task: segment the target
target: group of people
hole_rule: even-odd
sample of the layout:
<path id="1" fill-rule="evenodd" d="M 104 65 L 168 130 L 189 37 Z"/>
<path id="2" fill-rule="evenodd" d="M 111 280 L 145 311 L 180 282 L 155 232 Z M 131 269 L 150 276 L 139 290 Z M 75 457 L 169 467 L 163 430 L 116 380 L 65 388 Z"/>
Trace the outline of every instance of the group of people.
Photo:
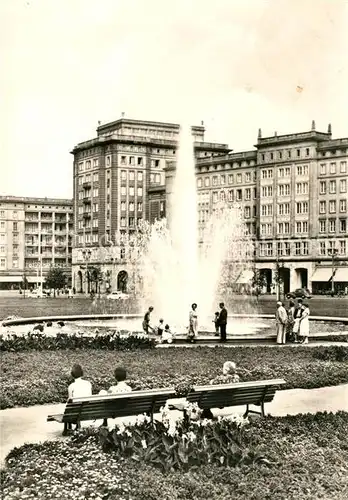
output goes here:
<path id="1" fill-rule="evenodd" d="M 142 325 L 145 333 L 148 334 L 151 332 L 155 333 L 160 336 L 163 342 L 172 343 L 175 339 L 175 334 L 170 328 L 169 324 L 164 324 L 164 320 L 160 318 L 158 326 L 156 327 L 151 326 L 151 314 L 154 310 L 153 306 L 150 306 L 144 316 Z M 215 334 L 220 337 L 220 342 L 226 342 L 227 338 L 227 324 L 228 312 L 223 302 L 220 302 L 219 307 L 220 311 L 215 313 L 215 317 L 213 321 L 215 325 Z M 193 302 L 189 314 L 188 339 L 191 343 L 197 341 L 198 331 L 198 317 L 197 304 Z"/>
<path id="2" fill-rule="evenodd" d="M 291 300 L 287 311 L 286 309 L 281 301 L 277 302 L 276 318 L 277 334 L 277 344 L 284 344 L 288 341 L 296 343 L 308 344 L 309 328 L 309 318 L 310 312 L 308 304 L 299 298 L 296 303 Z"/>
<path id="3" fill-rule="evenodd" d="M 68 387 L 68 399 L 71 399 L 92 396 L 92 386 L 91 382 L 83 378 L 84 373 L 80 364 L 74 364 L 71 371 L 71 375 L 74 380 Z M 103 390 L 99 391 L 98 395 L 103 396 L 132 392 L 132 387 L 127 382 L 127 372 L 124 367 L 118 366 L 114 372 L 115 384 L 110 386 L 109 390 Z M 240 378 L 237 372 L 237 364 L 231 361 L 226 361 L 223 365 L 221 374 L 210 380 L 210 385 L 229 384 L 240 382 Z M 215 418 L 211 410 L 204 410 L 202 414 L 202 418 Z M 71 424 L 69 424 L 66 430 L 71 430 L 72 428 Z M 104 418 L 104 425 L 107 425 L 107 420 Z"/>

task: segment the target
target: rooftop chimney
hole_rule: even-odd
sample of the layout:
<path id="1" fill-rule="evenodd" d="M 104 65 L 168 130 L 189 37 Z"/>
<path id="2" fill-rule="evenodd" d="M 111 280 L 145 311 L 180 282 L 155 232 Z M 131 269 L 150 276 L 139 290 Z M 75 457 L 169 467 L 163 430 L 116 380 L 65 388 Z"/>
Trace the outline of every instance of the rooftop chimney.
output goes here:
<path id="1" fill-rule="evenodd" d="M 258 133 L 258 138 L 261 139 L 262 137 L 262 133 L 261 128 L 259 128 Z"/>
<path id="2" fill-rule="evenodd" d="M 101 124 L 101 121 L 98 121 L 98 126 L 102 125 Z"/>
<path id="3" fill-rule="evenodd" d="M 201 120 L 201 126 L 204 126 L 204 122 L 205 121 Z"/>
<path id="4" fill-rule="evenodd" d="M 332 127 L 330 122 L 328 125 L 328 134 L 330 134 L 331 136 L 332 132 Z"/>
<path id="5" fill-rule="evenodd" d="M 315 122 L 315 120 L 312 120 L 312 125 L 311 130 L 314 131 L 315 131 L 316 127 Z"/>
<path id="6" fill-rule="evenodd" d="M 124 118 L 125 114 L 125 112 L 122 112 L 121 115 L 122 118 Z"/>
<path id="7" fill-rule="evenodd" d="M 275 131 L 274 134 L 275 137 L 277 137 L 277 131 Z"/>

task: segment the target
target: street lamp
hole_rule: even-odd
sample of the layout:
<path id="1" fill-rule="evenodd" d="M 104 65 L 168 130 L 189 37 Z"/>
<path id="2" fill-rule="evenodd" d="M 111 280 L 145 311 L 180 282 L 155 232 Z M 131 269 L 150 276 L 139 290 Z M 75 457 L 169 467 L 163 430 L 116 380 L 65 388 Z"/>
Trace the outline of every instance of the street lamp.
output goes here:
<path id="1" fill-rule="evenodd" d="M 332 267 L 331 287 L 331 295 L 334 296 L 335 294 L 334 276 L 335 274 L 335 261 L 337 261 L 338 248 L 332 248 L 330 249 L 329 250 L 330 255 L 331 253 L 332 261 L 331 263 Z"/>
<path id="2" fill-rule="evenodd" d="M 84 257 L 86 268 L 87 285 L 87 289 L 86 293 L 89 293 L 89 289 L 88 291 L 90 281 L 89 278 L 88 263 L 90 260 L 92 252 L 90 249 L 83 249 L 82 252 L 83 257 Z"/>

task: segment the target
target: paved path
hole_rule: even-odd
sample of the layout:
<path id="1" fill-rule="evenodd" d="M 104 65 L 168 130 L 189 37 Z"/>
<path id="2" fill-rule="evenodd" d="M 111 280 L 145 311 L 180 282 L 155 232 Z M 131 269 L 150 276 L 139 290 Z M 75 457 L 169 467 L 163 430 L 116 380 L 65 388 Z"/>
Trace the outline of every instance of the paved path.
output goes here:
<path id="1" fill-rule="evenodd" d="M 0 457 L 0 466 L 4 467 L 4 459 L 11 449 L 21 446 L 26 443 L 36 443 L 48 440 L 62 439 L 62 424 L 45 421 L 48 414 L 60 413 L 64 411 L 65 404 L 56 404 L 54 405 L 46 405 L 9 409 L 0 411 L 1 446 Z M 303 389 L 297 389 L 278 391 L 273 401 L 266 405 L 266 413 L 276 416 L 294 415 L 301 413 L 315 413 L 321 411 L 336 412 L 341 410 L 348 411 L 348 384 L 309 390 Z M 234 407 L 214 411 L 218 415 L 225 415 L 233 413 L 244 413 L 246 407 Z M 101 421 L 83 423 L 85 425 L 101 425 Z M 173 419 L 181 413 L 172 411 Z M 114 421 L 108 421 L 111 427 L 118 418 Z M 132 417 L 122 420 L 132 421 Z"/>

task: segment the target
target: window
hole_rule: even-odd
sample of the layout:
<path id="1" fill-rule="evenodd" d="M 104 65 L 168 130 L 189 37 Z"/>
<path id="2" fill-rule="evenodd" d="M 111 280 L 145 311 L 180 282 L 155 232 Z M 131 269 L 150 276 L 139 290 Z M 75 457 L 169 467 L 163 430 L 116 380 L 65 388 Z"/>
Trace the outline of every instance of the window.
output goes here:
<path id="1" fill-rule="evenodd" d="M 248 171 L 245 175 L 245 180 L 246 182 L 250 182 L 251 180 L 251 173 L 249 172 Z"/>
<path id="2" fill-rule="evenodd" d="M 126 219 L 125 217 L 121 217 L 120 224 L 121 227 L 126 227 Z"/>
<path id="3" fill-rule="evenodd" d="M 346 241 L 344 240 L 340 240 L 339 243 L 339 254 L 342 255 L 346 255 Z"/>
<path id="4" fill-rule="evenodd" d="M 140 197 L 143 195 L 143 189 L 142 187 L 138 187 L 137 190 L 137 196 Z"/>
<path id="5" fill-rule="evenodd" d="M 125 186 L 121 186 L 121 195 L 124 196 L 126 195 L 126 187 Z"/>
<path id="6" fill-rule="evenodd" d="M 310 149 L 308 148 L 306 148 L 306 156 L 309 156 L 310 152 Z"/>
<path id="7" fill-rule="evenodd" d="M 251 210 L 249 206 L 246 206 L 244 209 L 244 217 L 246 218 L 250 218 L 251 214 Z"/>
<path id="8" fill-rule="evenodd" d="M 135 193 L 134 187 L 132 186 L 130 186 L 129 189 L 129 196 L 133 197 Z"/>
<path id="9" fill-rule="evenodd" d="M 295 255 L 301 255 L 301 244 L 300 242 L 296 242 L 295 245 Z"/>
<path id="10" fill-rule="evenodd" d="M 326 242 L 324 241 L 320 242 L 319 243 L 319 255 L 323 255 L 322 256 L 326 255 Z"/>
<path id="11" fill-rule="evenodd" d="M 296 183 L 296 194 L 307 194 L 308 192 L 308 183 L 306 182 L 302 183 Z"/>
<path id="12" fill-rule="evenodd" d="M 0 226 L 1 229 L 5 229 L 5 221 L 1 221 Z"/>
<path id="13" fill-rule="evenodd" d="M 93 212 L 98 212 L 98 203 L 94 203 L 93 206 Z"/>
<path id="14" fill-rule="evenodd" d="M 265 169 L 263 170 L 262 171 L 262 179 L 266 179 L 267 177 L 267 170 Z"/>
<path id="15" fill-rule="evenodd" d="M 308 222 L 306 221 L 297 221 L 296 224 L 296 233 L 307 233 L 308 231 Z"/>
<path id="16" fill-rule="evenodd" d="M 129 170 L 129 181 L 134 181 L 135 179 L 135 173 L 132 169 L 130 172 Z"/>
<path id="17" fill-rule="evenodd" d="M 242 201 L 242 189 L 237 189 L 236 192 L 236 200 L 238 201 Z"/>
<path id="18" fill-rule="evenodd" d="M 242 183 L 242 175 L 243 174 L 239 173 L 238 172 L 236 180 L 238 184 L 239 183 Z"/>
<path id="19" fill-rule="evenodd" d="M 273 193 L 273 191 L 272 186 L 263 186 L 262 189 L 262 196 L 265 197 L 271 197 Z"/>
<path id="20" fill-rule="evenodd" d="M 84 170 L 84 165 L 82 161 L 81 163 L 79 163 L 78 167 L 78 171 L 81 172 Z"/>
<path id="21" fill-rule="evenodd" d="M 0 261 L 0 266 L 1 268 L 5 268 L 6 262 L 7 261 L 3 258 L 1 258 Z"/>
<path id="22" fill-rule="evenodd" d="M 339 224 L 340 224 L 339 227 L 340 232 L 346 232 L 347 228 L 347 223 L 346 219 L 340 219 Z"/>
<path id="23" fill-rule="evenodd" d="M 5 217 L 5 212 L 6 211 L 2 210 L 0 212 L 0 217 L 3 218 Z"/>
<path id="24" fill-rule="evenodd" d="M 213 201 L 215 204 L 218 200 L 218 194 L 215 190 L 215 192 L 213 192 Z"/>
<path id="25" fill-rule="evenodd" d="M 290 171 L 291 173 L 290 167 L 286 167 L 285 170 L 285 177 L 289 177 L 290 175 Z"/>
<path id="26" fill-rule="evenodd" d="M 18 223 L 17 222 L 13 222 L 13 231 L 18 231 Z"/>
<path id="27" fill-rule="evenodd" d="M 138 202 L 137 205 L 137 210 L 138 212 L 142 212 L 143 208 L 143 206 L 142 202 Z"/>
<path id="28" fill-rule="evenodd" d="M 263 154 L 261 155 L 262 161 L 265 161 L 265 154 Z"/>
<path id="29" fill-rule="evenodd" d="M 308 175 L 308 165 L 298 165 L 297 168 L 297 175 L 304 176 L 304 175 Z"/>
<path id="30" fill-rule="evenodd" d="M 261 235 L 272 235 L 272 225 L 271 223 L 267 223 L 265 224 L 261 224 Z"/>
<path id="31" fill-rule="evenodd" d="M 93 228 L 98 228 L 98 219 L 93 219 L 93 220 L 92 224 Z"/>
<path id="32" fill-rule="evenodd" d="M 157 159 L 155 161 L 155 167 L 158 168 L 160 167 L 160 161 L 161 160 Z"/>
<path id="33" fill-rule="evenodd" d="M 319 213 L 321 214 L 326 213 L 326 201 L 320 201 L 319 204 Z"/>
<path id="34" fill-rule="evenodd" d="M 251 189 L 249 188 L 248 187 L 245 191 L 245 200 L 248 200 L 248 202 L 251 198 Z"/>
<path id="35" fill-rule="evenodd" d="M 288 158 L 291 158 L 291 150 L 288 150 L 287 153 Z"/>
<path id="36" fill-rule="evenodd" d="M 142 166 L 143 164 L 143 159 L 142 157 L 138 157 L 137 160 L 137 164 L 138 166 Z"/>
<path id="37" fill-rule="evenodd" d="M 347 208 L 347 202 L 344 198 L 343 200 L 340 200 L 340 211 L 341 213 L 346 212 Z"/>
<path id="38" fill-rule="evenodd" d="M 326 194 L 326 181 L 320 181 L 319 190 L 320 194 Z"/>
<path id="39" fill-rule="evenodd" d="M 255 188 L 257 187 L 253 188 L 253 198 L 256 199 L 257 197 L 257 188 Z"/>
<path id="40" fill-rule="evenodd" d="M 226 181 L 225 175 L 221 175 L 220 177 L 220 181 L 221 185 L 223 185 L 227 182 Z"/>
<path id="41" fill-rule="evenodd" d="M 331 194 L 335 194 L 336 192 L 336 182 L 337 181 L 333 180 L 329 182 L 329 193 Z"/>
<path id="42" fill-rule="evenodd" d="M 346 193 L 347 191 L 347 180 L 345 179 L 341 179 L 340 182 L 340 193 Z"/>
<path id="43" fill-rule="evenodd" d="M 106 159 L 106 166 L 109 167 L 110 167 L 111 161 L 110 156 L 107 156 Z M 125 157 L 121 157 L 124 158 L 125 160 Z M 125 161 L 124 162 L 125 164 Z"/>
<path id="44" fill-rule="evenodd" d="M 289 242 L 285 242 L 284 245 L 284 254 L 287 256 L 291 255 L 290 254 L 290 244 Z"/>
<path id="45" fill-rule="evenodd" d="M 332 162 L 334 163 L 330 163 L 330 174 L 335 174 L 336 172 L 336 163 Z"/>
<path id="46" fill-rule="evenodd" d="M 222 191 L 220 193 L 220 201 L 225 201 L 225 193 L 226 192 Z"/>
<path id="47" fill-rule="evenodd" d="M 137 171 L 137 180 L 138 182 L 142 182 L 143 180 L 143 172 L 139 171 L 138 173 Z"/>
<path id="48" fill-rule="evenodd" d="M 129 164 L 131 165 L 135 165 L 135 158 L 134 156 L 130 156 L 129 159 Z"/>
<path id="49" fill-rule="evenodd" d="M 288 222 L 280 222 L 282 223 L 278 223 L 277 230 L 278 234 L 289 234 L 290 230 L 290 223 Z"/>
<path id="50" fill-rule="evenodd" d="M 270 154 L 270 159 L 273 160 L 274 158 L 274 154 L 272 151 Z"/>
<path id="51" fill-rule="evenodd" d="M 134 208 L 135 208 L 134 202 L 130 202 L 129 205 L 129 210 L 130 212 L 134 212 Z"/>
<path id="52" fill-rule="evenodd" d="M 278 186 L 278 195 L 281 196 L 289 196 L 290 194 L 290 184 L 281 184 L 279 185 Z"/>
<path id="53" fill-rule="evenodd" d="M 18 218 L 18 212 L 17 211 L 13 211 L 13 218 L 16 219 Z"/>
<path id="54" fill-rule="evenodd" d="M 204 182 L 205 187 L 209 187 L 210 185 L 210 179 L 209 177 L 205 177 Z"/>
<path id="55" fill-rule="evenodd" d="M 345 161 L 341 161 L 340 164 L 340 173 L 346 173 L 347 171 L 347 162 Z"/>
<path id="56" fill-rule="evenodd" d="M 297 149 L 296 151 L 297 157 L 300 157 L 301 154 L 300 149 Z"/>
<path id="57" fill-rule="evenodd" d="M 164 212 L 164 203 L 162 200 L 160 203 L 160 212 Z"/>
<path id="58" fill-rule="evenodd" d="M 99 176 L 97 172 L 93 174 L 93 182 L 98 182 L 99 178 Z"/>
<path id="59" fill-rule="evenodd" d="M 327 163 L 322 163 L 324 164 L 320 164 L 320 173 L 321 175 L 325 175 L 327 171 L 326 164 Z"/>
<path id="60" fill-rule="evenodd" d="M 197 187 L 200 188 L 202 187 L 202 178 L 198 178 L 197 181 Z"/>
<path id="61" fill-rule="evenodd" d="M 216 186 L 218 183 L 218 177 L 217 176 L 213 176 L 213 186 Z"/>
<path id="62" fill-rule="evenodd" d="M 133 217 L 129 217 L 129 225 L 130 227 L 134 227 L 135 222 L 135 218 Z"/>
<path id="63" fill-rule="evenodd" d="M 273 214 L 273 205 L 269 204 L 267 205 L 261 205 L 261 215 L 264 216 L 272 216 Z"/>
<path id="64" fill-rule="evenodd" d="M 126 181 L 127 177 L 127 173 L 126 170 L 121 170 L 121 179 L 122 181 Z"/>
<path id="65" fill-rule="evenodd" d="M 234 200 L 234 192 L 233 190 L 229 190 L 228 193 L 228 201 L 233 202 Z"/>
<path id="66" fill-rule="evenodd" d="M 329 203 L 329 213 L 335 213 L 336 211 L 336 201 L 334 200 L 330 200 Z"/>
<path id="67" fill-rule="evenodd" d="M 336 230 L 336 220 L 334 219 L 330 219 L 329 222 L 329 232 L 335 232 Z"/>
<path id="68" fill-rule="evenodd" d="M 299 214 L 307 214 L 308 212 L 308 202 L 299 202 L 297 203 L 296 204 L 296 213 Z"/>
<path id="69" fill-rule="evenodd" d="M 278 214 L 281 215 L 289 215 L 290 209 L 290 204 L 288 203 L 280 203 L 282 204 L 278 204 Z"/>
<path id="70" fill-rule="evenodd" d="M 86 162 L 86 170 L 90 170 L 91 168 L 91 161 L 89 160 L 87 161 Z"/>
<path id="71" fill-rule="evenodd" d="M 98 188 L 93 188 L 93 197 L 98 197 Z"/>
<path id="72" fill-rule="evenodd" d="M 325 233 L 326 231 L 326 220 L 320 220 L 319 223 L 319 232 L 321 233 Z"/>
<path id="73" fill-rule="evenodd" d="M 121 204 L 121 211 L 126 211 L 126 202 L 122 201 Z"/>
<path id="74" fill-rule="evenodd" d="M 284 177 L 285 172 L 284 168 L 279 168 L 278 171 L 278 176 L 280 177 Z"/>
<path id="75" fill-rule="evenodd" d="M 273 254 L 273 246 L 271 242 L 267 243 L 261 243 L 260 246 L 260 256 L 272 256 Z"/>
<path id="76" fill-rule="evenodd" d="M 121 156 L 121 165 L 125 165 L 126 163 L 126 156 Z M 108 164 L 107 162 L 107 166 L 111 165 L 110 164 L 110 163 Z"/>
<path id="77" fill-rule="evenodd" d="M 229 174 L 228 178 L 228 182 L 229 184 L 233 184 L 234 180 L 234 178 L 233 174 Z"/>
<path id="78" fill-rule="evenodd" d="M 93 167 L 98 167 L 98 162 L 99 164 L 98 160 L 99 159 L 93 159 Z"/>

